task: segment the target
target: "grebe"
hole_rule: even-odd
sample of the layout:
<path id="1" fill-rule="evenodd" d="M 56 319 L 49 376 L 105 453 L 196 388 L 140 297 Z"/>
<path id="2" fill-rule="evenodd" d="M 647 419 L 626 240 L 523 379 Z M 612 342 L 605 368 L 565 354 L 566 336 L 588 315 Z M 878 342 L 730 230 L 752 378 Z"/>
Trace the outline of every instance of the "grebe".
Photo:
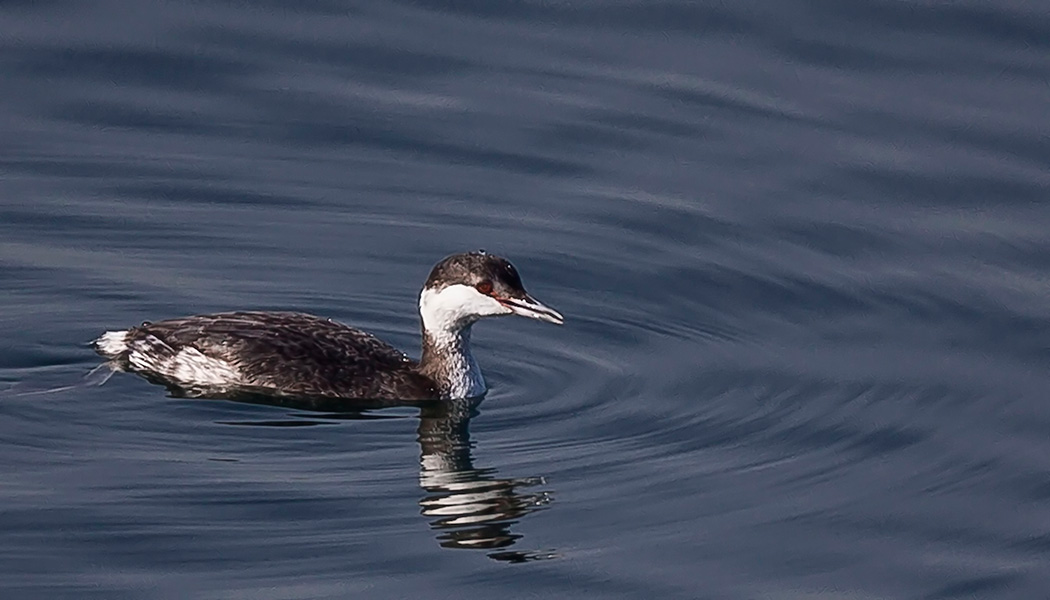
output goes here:
<path id="1" fill-rule="evenodd" d="M 406 400 L 470 398 L 485 394 L 486 384 L 469 347 L 471 327 L 479 318 L 514 314 L 562 325 L 563 315 L 530 297 L 513 265 L 503 258 L 480 251 L 448 256 L 433 267 L 418 298 L 422 326 L 422 356 L 418 362 L 370 334 L 321 317 L 293 312 L 234 312 L 194 316 L 150 323 L 120 331 L 108 331 L 93 342 L 97 352 L 108 359 L 115 369 L 131 371 L 180 391 L 205 389 L 208 393 L 231 394 L 242 392 L 292 396 L 314 396 L 353 399 Z"/>

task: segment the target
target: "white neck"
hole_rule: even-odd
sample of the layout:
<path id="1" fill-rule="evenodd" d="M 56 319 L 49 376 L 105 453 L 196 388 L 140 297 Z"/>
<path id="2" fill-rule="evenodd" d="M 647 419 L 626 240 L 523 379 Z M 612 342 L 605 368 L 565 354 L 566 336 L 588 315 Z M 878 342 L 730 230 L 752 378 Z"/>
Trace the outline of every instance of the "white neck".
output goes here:
<path id="1" fill-rule="evenodd" d="M 503 309 L 499 304 L 468 286 L 452 285 L 437 291 L 424 289 L 420 297 L 420 313 L 423 324 L 423 355 L 421 361 L 421 371 L 436 381 L 443 389 L 443 394 L 450 398 L 469 398 L 479 396 L 486 391 L 486 385 L 478 365 L 470 352 L 470 328 L 477 319 L 488 314 L 501 314 Z"/>
<path id="2" fill-rule="evenodd" d="M 484 394 L 487 388 L 479 366 L 470 351 L 470 325 L 451 337 L 435 336 L 426 331 L 424 343 L 424 368 L 428 368 L 426 373 L 442 387 L 443 395 L 449 398 L 472 398 Z"/>

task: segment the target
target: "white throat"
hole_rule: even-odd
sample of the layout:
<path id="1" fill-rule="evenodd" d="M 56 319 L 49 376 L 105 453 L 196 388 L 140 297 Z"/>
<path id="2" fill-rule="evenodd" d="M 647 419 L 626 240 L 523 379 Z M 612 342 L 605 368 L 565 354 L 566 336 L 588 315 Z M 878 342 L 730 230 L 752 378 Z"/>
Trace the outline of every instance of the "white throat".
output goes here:
<path id="1" fill-rule="evenodd" d="M 486 391 L 486 385 L 478 365 L 470 352 L 470 328 L 480 317 L 507 314 L 512 312 L 493 299 L 478 292 L 473 287 L 457 284 L 444 287 L 439 290 L 425 289 L 421 292 L 419 305 L 424 331 L 424 366 L 428 375 L 436 379 L 450 398 L 469 398 L 479 396 Z"/>

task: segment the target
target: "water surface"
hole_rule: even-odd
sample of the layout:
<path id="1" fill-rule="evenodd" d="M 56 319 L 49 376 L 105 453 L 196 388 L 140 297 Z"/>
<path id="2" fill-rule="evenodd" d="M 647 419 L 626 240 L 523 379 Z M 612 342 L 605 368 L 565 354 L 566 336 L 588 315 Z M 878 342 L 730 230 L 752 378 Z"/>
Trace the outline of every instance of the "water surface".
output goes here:
<path id="1" fill-rule="evenodd" d="M 565 328 L 506 318 L 477 325 L 473 343 L 492 390 L 482 403 L 373 410 L 173 398 L 134 376 L 47 394 L 0 396 L 0 593 L 6 598 L 400 598 L 409 597 L 734 598 L 1039 598 L 1050 588 L 1050 405 L 1046 403 L 1050 333 L 1047 82 L 1050 78 L 1050 16 L 1037 1 L 577 2 L 7 2 L 0 4 L 0 363 L 0 383 L 24 392 L 74 384 L 98 362 L 86 343 L 102 331 L 184 314 L 241 308 L 298 309 L 354 323 L 415 354 L 418 343 L 416 293 L 434 261 L 453 252 L 483 248 L 512 258 L 532 293 L 567 316 Z"/>

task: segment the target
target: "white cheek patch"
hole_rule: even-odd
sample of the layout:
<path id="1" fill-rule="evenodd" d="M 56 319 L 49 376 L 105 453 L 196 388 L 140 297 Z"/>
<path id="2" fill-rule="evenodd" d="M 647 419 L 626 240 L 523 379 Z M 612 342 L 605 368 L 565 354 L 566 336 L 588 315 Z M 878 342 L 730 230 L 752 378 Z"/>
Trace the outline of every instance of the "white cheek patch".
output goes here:
<path id="1" fill-rule="evenodd" d="M 455 332 L 472 323 L 480 317 L 512 314 L 511 310 L 494 299 L 479 292 L 472 287 L 460 284 L 454 284 L 438 290 L 424 290 L 420 297 L 420 312 L 425 330 L 436 334 L 443 331 Z"/>

